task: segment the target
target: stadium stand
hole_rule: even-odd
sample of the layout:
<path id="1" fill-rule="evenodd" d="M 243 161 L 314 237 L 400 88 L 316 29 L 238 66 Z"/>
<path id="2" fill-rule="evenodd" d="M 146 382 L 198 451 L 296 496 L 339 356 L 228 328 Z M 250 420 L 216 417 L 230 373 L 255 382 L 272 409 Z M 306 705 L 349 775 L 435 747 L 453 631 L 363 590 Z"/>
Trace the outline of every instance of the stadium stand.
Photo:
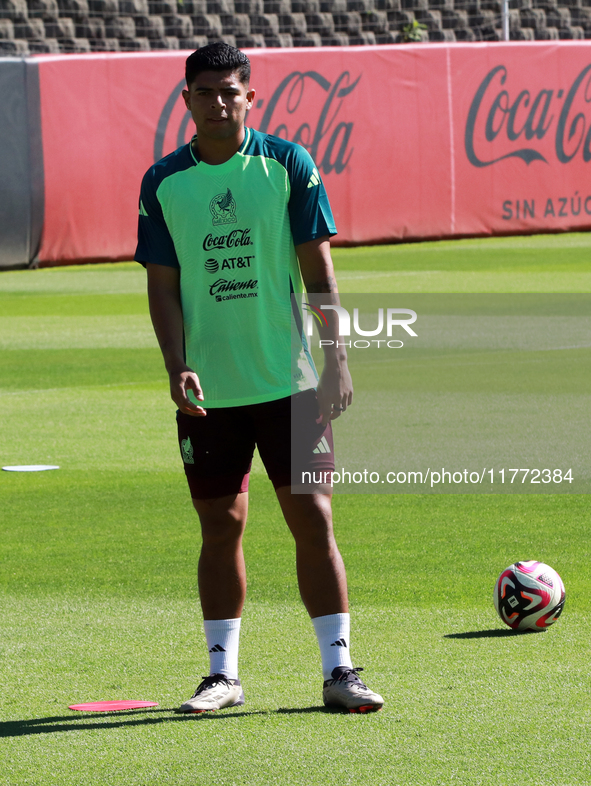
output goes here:
<path id="1" fill-rule="evenodd" d="M 0 0 L 0 55 L 20 56 L 39 53 L 146 51 L 162 49 L 194 49 L 216 39 L 241 47 L 343 46 L 400 43 L 416 41 L 502 41 L 500 0 Z M 571 0 L 559 6 L 554 0 L 510 0 L 509 28 L 511 41 L 591 39 L 591 0 Z"/>

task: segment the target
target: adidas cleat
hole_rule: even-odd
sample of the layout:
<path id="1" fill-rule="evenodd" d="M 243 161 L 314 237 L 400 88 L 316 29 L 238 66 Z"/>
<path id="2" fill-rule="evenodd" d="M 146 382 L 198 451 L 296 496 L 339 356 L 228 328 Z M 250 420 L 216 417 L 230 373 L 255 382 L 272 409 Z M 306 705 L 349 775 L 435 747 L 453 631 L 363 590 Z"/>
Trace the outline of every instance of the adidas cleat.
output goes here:
<path id="1" fill-rule="evenodd" d="M 230 679 L 221 674 L 214 674 L 204 678 L 191 699 L 183 703 L 179 709 L 180 712 L 193 713 L 199 713 L 218 710 L 223 708 L 243 705 L 245 701 L 243 690 L 239 679 Z"/>
<path id="2" fill-rule="evenodd" d="M 368 688 L 359 678 L 358 673 L 364 669 L 360 667 L 350 668 L 341 666 L 335 668 L 332 672 L 332 679 L 326 680 L 323 687 L 323 700 L 326 707 L 340 707 L 348 709 L 352 713 L 364 713 L 381 710 L 384 702 L 382 697 Z"/>

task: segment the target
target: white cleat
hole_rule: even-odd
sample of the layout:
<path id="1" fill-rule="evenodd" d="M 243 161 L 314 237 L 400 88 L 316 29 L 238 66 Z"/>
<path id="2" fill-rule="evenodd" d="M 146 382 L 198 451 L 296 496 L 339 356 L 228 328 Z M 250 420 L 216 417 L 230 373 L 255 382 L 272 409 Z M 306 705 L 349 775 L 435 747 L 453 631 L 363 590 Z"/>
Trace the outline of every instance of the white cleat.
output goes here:
<path id="1" fill-rule="evenodd" d="M 199 713 L 221 709 L 228 707 L 244 705 L 245 701 L 243 690 L 239 679 L 230 679 L 221 674 L 214 674 L 204 678 L 191 699 L 183 703 L 179 709 L 180 712 L 193 713 Z"/>
<path id="2" fill-rule="evenodd" d="M 364 669 L 360 667 L 351 668 L 343 667 L 336 667 L 332 672 L 332 678 L 324 682 L 323 693 L 324 706 L 330 707 L 334 706 L 348 709 L 350 713 L 364 713 L 381 710 L 384 702 L 383 698 L 369 689 L 359 678 L 358 673 Z"/>

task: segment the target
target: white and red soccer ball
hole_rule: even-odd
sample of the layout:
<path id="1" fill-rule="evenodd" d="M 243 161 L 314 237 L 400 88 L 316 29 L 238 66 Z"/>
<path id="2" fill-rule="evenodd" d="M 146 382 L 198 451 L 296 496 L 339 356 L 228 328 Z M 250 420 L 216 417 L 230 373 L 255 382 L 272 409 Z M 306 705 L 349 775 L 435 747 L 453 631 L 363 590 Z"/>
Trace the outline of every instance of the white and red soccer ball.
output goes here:
<path id="1" fill-rule="evenodd" d="M 546 564 L 534 560 L 516 562 L 501 573 L 496 583 L 494 591 L 494 603 L 501 620 L 514 630 L 544 630 L 556 621 L 563 610 L 565 599 L 565 590 L 563 582 L 557 572 Z"/>

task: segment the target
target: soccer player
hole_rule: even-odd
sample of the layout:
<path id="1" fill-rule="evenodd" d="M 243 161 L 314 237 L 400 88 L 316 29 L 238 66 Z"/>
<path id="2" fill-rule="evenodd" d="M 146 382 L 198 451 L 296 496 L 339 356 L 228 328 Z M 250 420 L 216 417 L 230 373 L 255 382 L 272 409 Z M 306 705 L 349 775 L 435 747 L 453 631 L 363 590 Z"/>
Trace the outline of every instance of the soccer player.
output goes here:
<path id="1" fill-rule="evenodd" d="M 142 182 L 136 260 L 147 267 L 150 313 L 170 380 L 171 398 L 176 402 L 179 443 L 192 500 L 200 520 L 203 541 L 198 567 L 198 582 L 211 671 L 180 709 L 185 712 L 200 712 L 244 704 L 244 695 L 238 674 L 239 630 L 247 583 L 241 542 L 247 518 L 249 471 L 256 444 L 296 545 L 297 575 L 301 596 L 314 625 L 320 648 L 324 681 L 323 702 L 361 713 L 382 708 L 383 699 L 362 683 L 349 655 L 349 616 L 345 569 L 333 535 L 330 486 L 301 487 L 302 470 L 329 473 L 334 469 L 331 422 L 350 405 L 353 391 L 344 348 L 339 346 L 336 313 L 329 311 L 320 336 L 334 343 L 326 348 L 324 369 L 319 382 L 290 293 L 318 292 L 339 303 L 328 238 L 336 231 L 326 193 L 313 160 L 302 146 L 245 127 L 245 118 L 256 94 L 250 86 L 250 63 L 245 54 L 225 43 L 211 43 L 187 57 L 184 100 L 197 129 L 192 141 L 150 167 Z M 297 465 L 292 477 L 292 452 Z"/>

